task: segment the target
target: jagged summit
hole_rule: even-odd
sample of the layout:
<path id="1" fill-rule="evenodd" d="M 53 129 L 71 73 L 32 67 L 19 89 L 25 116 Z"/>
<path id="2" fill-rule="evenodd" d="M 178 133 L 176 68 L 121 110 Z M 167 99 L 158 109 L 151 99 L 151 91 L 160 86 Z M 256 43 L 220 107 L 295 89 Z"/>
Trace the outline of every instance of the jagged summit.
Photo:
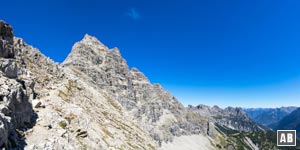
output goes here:
<path id="1" fill-rule="evenodd" d="M 111 49 L 110 48 L 111 53 L 113 53 L 119 56 L 121 56 L 121 54 L 119 48 L 115 47 Z"/>
<path id="2" fill-rule="evenodd" d="M 105 46 L 103 43 L 94 36 L 87 34 L 85 34 L 82 40 L 81 41 L 81 42 L 85 42 L 86 44 L 93 45 L 100 45 Z"/>
<path id="3" fill-rule="evenodd" d="M 74 44 L 71 51 L 65 60 L 62 64 L 65 66 L 69 66 L 67 65 L 72 64 L 81 63 L 77 61 L 83 61 L 98 65 L 102 64 L 103 60 L 103 58 L 108 57 L 112 57 L 113 59 L 117 59 L 120 61 L 124 62 L 125 66 L 126 62 L 122 57 L 120 51 L 117 47 L 110 49 L 95 37 L 88 34 L 85 34 L 82 40 L 79 41 Z"/>
<path id="4" fill-rule="evenodd" d="M 85 34 L 82 40 L 76 43 L 75 44 L 74 46 L 79 43 L 84 45 L 91 46 L 91 49 L 95 48 L 98 49 L 102 50 L 106 50 L 110 49 L 106 46 L 98 39 L 94 36 L 88 35 L 90 34 Z"/>
<path id="5" fill-rule="evenodd" d="M 97 64 L 100 63 L 100 57 L 102 57 L 106 55 L 109 51 L 108 47 L 106 46 L 102 43 L 95 37 L 87 34 L 85 34 L 82 40 L 79 41 L 74 44 L 71 51 L 65 60 L 62 64 L 65 65 L 65 66 L 70 64 L 71 63 L 77 63 L 77 61 L 81 61 L 85 60 L 88 61 L 92 61 Z"/>

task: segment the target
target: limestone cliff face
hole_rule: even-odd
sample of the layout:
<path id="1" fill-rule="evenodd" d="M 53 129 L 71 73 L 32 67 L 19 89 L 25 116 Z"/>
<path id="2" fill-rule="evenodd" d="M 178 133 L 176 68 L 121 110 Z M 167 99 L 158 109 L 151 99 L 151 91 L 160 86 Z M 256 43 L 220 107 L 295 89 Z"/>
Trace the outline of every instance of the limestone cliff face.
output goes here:
<path id="1" fill-rule="evenodd" d="M 120 52 L 117 48 L 109 49 L 94 37 L 85 34 L 85 37 L 74 45 L 71 52 L 67 58 L 63 63 L 63 66 L 72 70 L 79 76 L 83 78 L 100 89 L 106 92 L 121 104 L 123 108 L 131 114 L 139 123 L 143 129 L 150 133 L 153 138 L 160 143 L 164 141 L 172 141 L 173 137 L 183 135 L 205 133 L 206 127 L 205 119 L 201 119 L 200 117 L 195 117 L 192 112 L 189 112 L 176 98 L 166 91 L 158 84 L 151 84 L 149 80 L 138 70 L 135 68 L 129 69 L 125 60 L 121 56 Z"/>
<path id="2" fill-rule="evenodd" d="M 5 147 L 24 147 L 24 142 L 19 136 L 20 132 L 24 131 L 32 125 L 32 121 L 34 113 L 31 105 L 29 99 L 29 90 L 35 88 L 26 84 L 22 77 L 22 70 L 23 69 L 19 68 L 18 62 L 15 58 L 15 50 L 13 44 L 13 33 L 12 29 L 9 25 L 2 21 L 0 21 L 0 148 Z M 33 83 L 30 80 L 29 83 Z"/>
<path id="3" fill-rule="evenodd" d="M 0 20 L 0 37 L 1 35 L 0 44 L 0 57 L 5 58 L 14 58 L 14 52 L 13 43 L 13 39 L 14 35 L 13 34 L 13 30 L 11 26 L 4 22 Z"/>

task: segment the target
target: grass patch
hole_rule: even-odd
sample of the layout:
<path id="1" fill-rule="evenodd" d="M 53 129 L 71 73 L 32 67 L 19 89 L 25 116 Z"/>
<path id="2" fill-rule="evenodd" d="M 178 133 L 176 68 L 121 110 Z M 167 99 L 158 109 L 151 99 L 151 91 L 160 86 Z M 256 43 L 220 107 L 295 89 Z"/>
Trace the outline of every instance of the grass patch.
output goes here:
<path id="1" fill-rule="evenodd" d="M 58 124 L 61 128 L 66 129 L 67 125 L 68 124 L 64 121 L 60 121 Z"/>
<path id="2" fill-rule="evenodd" d="M 70 102 L 70 99 L 68 95 L 62 91 L 60 90 L 58 90 L 59 94 L 58 92 L 58 96 L 62 98 L 62 100 L 64 100 L 66 102 Z"/>
<path id="3" fill-rule="evenodd" d="M 149 144 L 147 144 L 147 146 L 154 150 L 155 148 L 153 145 Z"/>
<path id="4" fill-rule="evenodd" d="M 114 138 L 114 135 L 109 131 L 105 128 L 102 128 L 102 130 L 105 134 L 106 135 L 112 138 Z"/>

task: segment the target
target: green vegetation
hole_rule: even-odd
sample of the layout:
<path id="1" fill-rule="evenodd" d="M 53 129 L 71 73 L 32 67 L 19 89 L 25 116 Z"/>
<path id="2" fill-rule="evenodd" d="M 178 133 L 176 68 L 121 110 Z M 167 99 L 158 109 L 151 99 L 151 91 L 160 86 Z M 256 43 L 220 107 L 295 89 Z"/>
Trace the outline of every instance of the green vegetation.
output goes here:
<path id="1" fill-rule="evenodd" d="M 63 99 L 61 100 L 64 100 L 66 102 L 70 102 L 70 99 L 68 95 L 61 90 L 58 90 L 59 94 L 57 95 Z"/>
<path id="2" fill-rule="evenodd" d="M 216 129 L 220 132 L 225 134 L 226 135 L 230 135 L 239 133 L 239 131 L 228 128 L 224 126 L 218 125 L 220 124 L 215 124 L 217 128 Z"/>
<path id="3" fill-rule="evenodd" d="M 242 150 L 247 150 L 252 148 L 247 144 L 246 140 L 246 136 L 247 137 L 256 145 L 261 149 L 273 150 L 278 149 L 280 149 L 276 146 L 277 142 L 277 135 L 275 131 L 267 130 L 269 131 L 249 132 L 241 132 L 216 124 L 216 128 L 219 132 L 223 133 L 227 136 L 224 143 L 224 139 L 221 137 L 219 137 L 220 143 L 216 145 L 218 148 L 222 149 L 222 147 L 225 148 L 229 146 L 233 146 L 235 148 L 233 149 Z M 294 147 L 281 147 L 279 148 L 283 150 L 293 150 L 296 148 Z M 297 146 L 299 146 L 300 145 L 300 141 L 298 138 L 297 140 Z"/>
<path id="4" fill-rule="evenodd" d="M 149 144 L 146 145 L 152 149 L 156 149 L 155 148 L 153 145 Z"/>
<path id="5" fill-rule="evenodd" d="M 65 121 L 61 121 L 58 123 L 61 128 L 66 129 L 67 123 Z"/>

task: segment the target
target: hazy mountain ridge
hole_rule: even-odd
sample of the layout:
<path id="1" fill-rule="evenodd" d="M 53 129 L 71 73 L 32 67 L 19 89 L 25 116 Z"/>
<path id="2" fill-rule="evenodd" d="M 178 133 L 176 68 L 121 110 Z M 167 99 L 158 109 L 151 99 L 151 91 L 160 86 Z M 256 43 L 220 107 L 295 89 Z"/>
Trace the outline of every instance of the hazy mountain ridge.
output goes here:
<path id="1" fill-rule="evenodd" d="M 271 108 L 247 108 L 243 109 L 254 121 L 258 123 L 267 127 L 271 127 L 271 125 L 276 123 L 289 114 L 296 109 L 297 109 L 297 107 L 291 106 L 289 107 Z"/>
<path id="2" fill-rule="evenodd" d="M 244 112 L 242 108 L 226 107 L 228 108 L 222 109 L 217 106 L 209 107 L 211 106 L 201 105 L 203 104 L 194 107 L 190 105 L 187 107 L 197 113 L 200 116 L 220 125 L 230 128 L 234 130 L 247 132 L 252 131 L 264 131 L 263 127 L 262 127 L 258 125 Z"/>
<path id="3" fill-rule="evenodd" d="M 296 109 L 292 112 L 283 118 L 278 122 L 271 125 L 271 127 L 275 130 L 295 130 L 297 131 L 297 135 L 299 138 L 300 134 L 300 108 L 298 108 Z"/>

